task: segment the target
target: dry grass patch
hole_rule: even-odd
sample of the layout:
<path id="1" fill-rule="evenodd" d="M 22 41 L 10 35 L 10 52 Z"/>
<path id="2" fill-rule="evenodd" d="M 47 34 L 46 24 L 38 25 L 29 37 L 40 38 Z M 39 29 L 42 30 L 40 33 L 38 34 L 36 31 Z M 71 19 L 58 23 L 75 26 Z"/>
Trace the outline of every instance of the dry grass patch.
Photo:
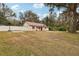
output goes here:
<path id="1" fill-rule="evenodd" d="M 57 31 L 53 32 L 52 31 L 50 32 L 51 31 L 47 32 L 38 31 L 34 32 L 30 31 L 31 32 L 0 32 L 0 36 L 1 34 L 0 39 L 0 55 L 79 55 L 79 34 L 74 34 L 63 32 L 55 32 Z"/>

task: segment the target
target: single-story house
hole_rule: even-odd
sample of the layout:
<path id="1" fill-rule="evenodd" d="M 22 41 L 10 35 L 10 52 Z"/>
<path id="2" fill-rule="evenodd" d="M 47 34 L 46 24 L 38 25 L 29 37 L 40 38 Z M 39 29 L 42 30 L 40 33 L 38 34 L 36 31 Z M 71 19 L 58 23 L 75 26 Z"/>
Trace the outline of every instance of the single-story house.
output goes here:
<path id="1" fill-rule="evenodd" d="M 27 21 L 24 23 L 24 27 L 26 27 L 28 31 L 48 31 L 49 30 L 47 26 L 44 24 L 40 23 L 30 22 Z"/>

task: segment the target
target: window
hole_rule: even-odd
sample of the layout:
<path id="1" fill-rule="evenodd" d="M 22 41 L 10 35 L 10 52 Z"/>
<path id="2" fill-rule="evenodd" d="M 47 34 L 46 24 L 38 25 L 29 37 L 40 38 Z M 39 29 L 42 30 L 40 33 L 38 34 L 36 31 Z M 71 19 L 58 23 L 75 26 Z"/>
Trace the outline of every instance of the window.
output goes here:
<path id="1" fill-rule="evenodd" d="M 35 26 L 32 26 L 32 29 L 35 29 Z"/>

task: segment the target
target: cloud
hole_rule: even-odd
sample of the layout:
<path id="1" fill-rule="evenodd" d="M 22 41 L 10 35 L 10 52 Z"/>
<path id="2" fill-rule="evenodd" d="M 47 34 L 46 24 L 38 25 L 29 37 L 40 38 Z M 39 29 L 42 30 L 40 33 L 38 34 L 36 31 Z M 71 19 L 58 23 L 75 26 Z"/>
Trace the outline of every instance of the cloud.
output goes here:
<path id="1" fill-rule="evenodd" d="M 21 10 L 18 12 L 20 12 L 24 13 L 25 11 L 26 10 Z"/>
<path id="2" fill-rule="evenodd" d="M 14 5 L 10 8 L 13 10 L 17 12 L 18 11 L 20 6 L 16 4 L 17 5 Z"/>
<path id="3" fill-rule="evenodd" d="M 45 5 L 41 3 L 40 3 L 33 4 L 33 7 L 36 8 L 43 8 L 44 6 Z"/>
<path id="4" fill-rule="evenodd" d="M 46 13 L 44 14 L 38 14 L 40 20 L 41 20 L 45 17 L 49 15 Z"/>
<path id="5" fill-rule="evenodd" d="M 43 14 L 43 18 L 49 15 L 47 14 Z"/>
<path id="6" fill-rule="evenodd" d="M 13 5 L 11 8 L 13 11 L 17 13 L 22 12 L 22 13 L 26 10 L 21 9 L 20 6 L 21 5 L 16 4 L 17 5 Z"/>

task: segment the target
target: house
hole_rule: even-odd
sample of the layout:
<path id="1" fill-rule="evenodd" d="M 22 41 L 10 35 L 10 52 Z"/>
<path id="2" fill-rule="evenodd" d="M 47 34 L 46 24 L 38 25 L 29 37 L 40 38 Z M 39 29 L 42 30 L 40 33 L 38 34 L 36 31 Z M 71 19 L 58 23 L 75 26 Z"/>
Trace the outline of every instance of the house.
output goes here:
<path id="1" fill-rule="evenodd" d="M 32 22 L 25 21 L 27 22 L 24 23 L 24 27 L 28 28 L 27 29 L 27 31 L 48 31 L 49 30 L 47 26 L 44 24 Z"/>

